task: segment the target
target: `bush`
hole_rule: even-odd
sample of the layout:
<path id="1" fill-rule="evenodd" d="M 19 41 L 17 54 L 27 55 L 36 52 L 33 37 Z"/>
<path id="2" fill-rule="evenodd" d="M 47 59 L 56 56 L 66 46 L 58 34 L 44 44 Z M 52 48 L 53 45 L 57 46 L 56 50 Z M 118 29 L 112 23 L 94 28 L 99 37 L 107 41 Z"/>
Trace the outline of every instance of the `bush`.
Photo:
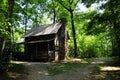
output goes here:
<path id="1" fill-rule="evenodd" d="M 93 49 L 95 48 L 89 47 L 88 47 L 84 53 L 84 57 L 90 58 L 95 57 L 97 57 L 96 54 L 95 50 Z"/>

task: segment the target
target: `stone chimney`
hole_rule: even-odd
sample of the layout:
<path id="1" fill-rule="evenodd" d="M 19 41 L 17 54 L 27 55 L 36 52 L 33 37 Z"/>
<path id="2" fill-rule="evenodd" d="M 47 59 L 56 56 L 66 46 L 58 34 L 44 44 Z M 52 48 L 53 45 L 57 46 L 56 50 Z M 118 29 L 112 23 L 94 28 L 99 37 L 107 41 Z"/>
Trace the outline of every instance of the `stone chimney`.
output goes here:
<path id="1" fill-rule="evenodd" d="M 66 28 L 67 22 L 66 18 L 61 18 L 61 23 L 60 21 L 61 25 L 62 23 L 59 35 L 59 55 L 58 60 L 64 60 L 66 58 L 67 52 L 67 35 L 68 37 Z"/>

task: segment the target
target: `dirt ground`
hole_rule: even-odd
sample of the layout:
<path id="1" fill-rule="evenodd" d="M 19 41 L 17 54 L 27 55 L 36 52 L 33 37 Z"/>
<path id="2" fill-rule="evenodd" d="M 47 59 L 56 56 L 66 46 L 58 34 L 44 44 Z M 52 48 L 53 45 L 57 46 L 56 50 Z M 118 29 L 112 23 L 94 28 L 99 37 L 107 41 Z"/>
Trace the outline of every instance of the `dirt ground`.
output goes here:
<path id="1" fill-rule="evenodd" d="M 83 68 L 84 67 L 80 68 L 76 68 L 78 69 L 74 71 L 72 70 L 61 74 L 53 75 L 52 76 L 48 73 L 47 68 L 53 64 L 55 63 L 47 63 L 33 62 L 20 62 L 18 63 L 24 65 L 27 71 L 28 71 L 27 73 L 29 74 L 27 74 L 25 79 L 23 80 L 91 80 L 91 78 L 90 74 L 93 70 L 96 64 L 99 64 L 105 62 L 105 59 L 103 58 L 99 58 L 95 59 L 95 60 L 90 63 L 92 64 L 90 64 Z"/>

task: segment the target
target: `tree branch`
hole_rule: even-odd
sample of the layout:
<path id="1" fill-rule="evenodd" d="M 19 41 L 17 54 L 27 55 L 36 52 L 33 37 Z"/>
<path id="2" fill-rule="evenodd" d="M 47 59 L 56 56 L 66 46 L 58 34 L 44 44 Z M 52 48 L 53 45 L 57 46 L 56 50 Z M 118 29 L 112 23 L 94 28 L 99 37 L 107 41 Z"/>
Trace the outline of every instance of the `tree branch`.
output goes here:
<path id="1" fill-rule="evenodd" d="M 70 9 L 65 6 L 62 2 L 58 0 L 58 1 L 60 4 L 61 5 L 67 10 L 70 11 Z"/>
<path id="2" fill-rule="evenodd" d="M 74 6 L 75 6 L 74 8 L 74 10 L 80 0 L 77 0 L 77 1 Z"/>
<path id="3" fill-rule="evenodd" d="M 69 0 L 69 1 L 70 6 L 73 2 L 73 0 Z"/>
<path id="4" fill-rule="evenodd" d="M 77 0 L 76 4 L 75 5 L 76 7 L 77 3 L 81 0 Z"/>

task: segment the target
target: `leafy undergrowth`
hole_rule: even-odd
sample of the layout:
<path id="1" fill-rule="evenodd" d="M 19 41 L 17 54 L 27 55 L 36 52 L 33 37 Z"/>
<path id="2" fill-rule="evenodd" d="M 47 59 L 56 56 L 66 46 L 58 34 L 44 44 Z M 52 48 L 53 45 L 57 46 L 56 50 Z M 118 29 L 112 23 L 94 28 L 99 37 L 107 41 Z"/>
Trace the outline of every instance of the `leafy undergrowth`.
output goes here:
<path id="1" fill-rule="evenodd" d="M 74 71 L 72 70 L 76 71 L 78 69 L 76 68 L 84 67 L 88 65 L 88 63 L 56 63 L 54 64 L 48 68 L 48 71 L 50 75 L 55 75 L 60 74 L 71 70 Z"/>
<path id="2" fill-rule="evenodd" d="M 21 79 L 25 78 L 24 74 L 25 76 L 25 71 L 23 70 L 25 70 L 23 65 L 17 64 L 10 64 L 7 71 L 5 72 L 7 73 L 1 74 L 0 75 L 0 80 L 23 80 Z"/>
<path id="3" fill-rule="evenodd" d="M 120 80 L 120 68 L 119 64 L 113 61 L 111 61 L 106 64 L 101 64 L 100 66 L 100 64 L 96 66 L 96 67 L 92 74 L 92 80 Z M 107 70 L 105 70 L 101 69 L 103 68 Z M 115 68 L 116 68 L 116 69 L 115 70 Z M 116 70 L 117 69 L 119 70 Z"/>

